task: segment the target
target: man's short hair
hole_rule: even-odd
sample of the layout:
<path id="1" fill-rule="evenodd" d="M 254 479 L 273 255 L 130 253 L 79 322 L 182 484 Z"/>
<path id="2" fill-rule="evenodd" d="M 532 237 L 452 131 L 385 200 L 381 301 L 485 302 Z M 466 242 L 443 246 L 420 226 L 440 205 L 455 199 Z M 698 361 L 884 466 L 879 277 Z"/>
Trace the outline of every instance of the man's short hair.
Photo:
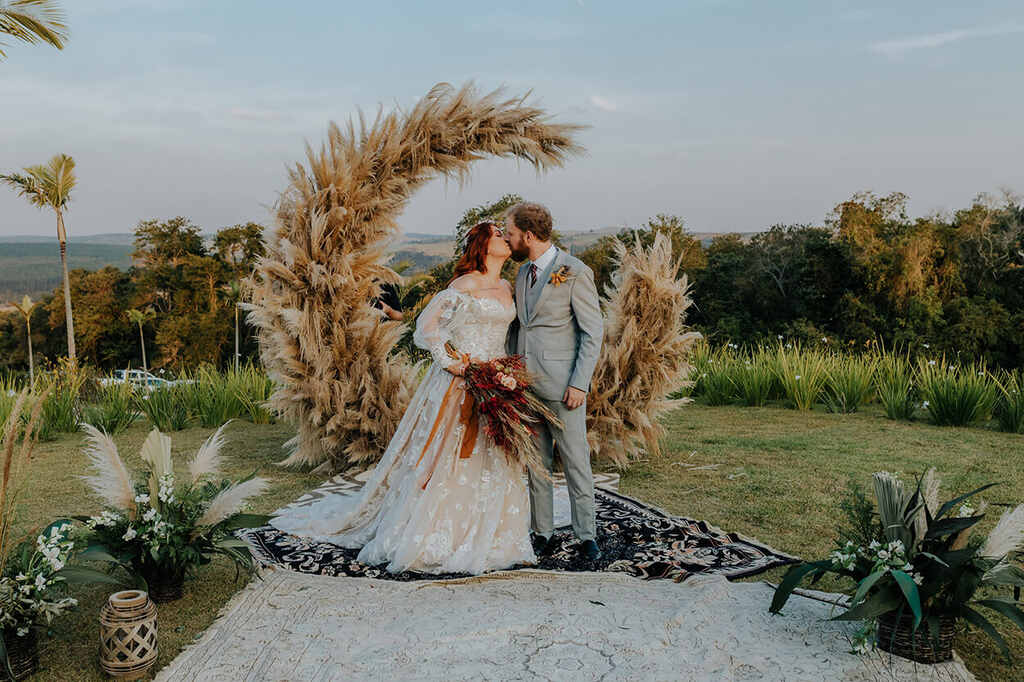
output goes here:
<path id="1" fill-rule="evenodd" d="M 540 241 L 549 241 L 552 234 L 552 217 L 547 208 L 540 204 L 529 202 L 521 202 L 509 208 L 506 214 L 514 223 L 519 230 L 532 232 Z"/>

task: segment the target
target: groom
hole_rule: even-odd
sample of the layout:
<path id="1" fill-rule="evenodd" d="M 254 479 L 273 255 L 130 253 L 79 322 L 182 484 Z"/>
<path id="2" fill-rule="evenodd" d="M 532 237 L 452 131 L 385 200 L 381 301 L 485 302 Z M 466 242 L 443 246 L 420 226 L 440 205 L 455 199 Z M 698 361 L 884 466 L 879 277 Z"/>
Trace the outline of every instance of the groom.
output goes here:
<path id="1" fill-rule="evenodd" d="M 603 321 L 592 270 L 582 262 L 551 243 L 552 217 L 544 206 L 534 203 L 519 203 L 506 212 L 505 237 L 514 259 L 525 262 L 518 271 L 515 286 L 518 323 L 510 330 L 509 351 L 524 356 L 528 371 L 535 376 L 534 390 L 558 416 L 564 426 L 560 429 L 545 424 L 539 429 L 540 450 L 545 466 L 551 471 L 555 443 L 564 467 L 571 505 L 573 531 L 581 542 L 579 550 L 587 560 L 594 561 L 602 556 L 596 541 L 594 490 L 586 428 L 586 397 L 597 361 L 603 336 Z M 553 485 L 530 472 L 530 497 L 535 550 L 542 556 L 556 550 L 553 522 Z"/>

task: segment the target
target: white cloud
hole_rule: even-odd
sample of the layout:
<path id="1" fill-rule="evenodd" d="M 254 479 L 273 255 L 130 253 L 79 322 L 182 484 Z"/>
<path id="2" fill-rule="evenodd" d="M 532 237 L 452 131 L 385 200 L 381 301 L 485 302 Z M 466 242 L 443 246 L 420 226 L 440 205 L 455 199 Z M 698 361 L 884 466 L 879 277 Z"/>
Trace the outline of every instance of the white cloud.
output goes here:
<path id="1" fill-rule="evenodd" d="M 902 54 L 913 50 L 935 48 L 954 43 L 977 38 L 1002 36 L 1024 32 L 1024 25 L 1018 24 L 1009 24 L 984 28 L 961 29 L 872 43 L 868 48 L 874 52 L 891 56 Z"/>
<path id="2" fill-rule="evenodd" d="M 598 95 L 591 95 L 589 99 L 590 104 L 600 110 L 607 112 L 614 112 L 618 110 L 618 107 L 616 103 L 609 99 Z"/>

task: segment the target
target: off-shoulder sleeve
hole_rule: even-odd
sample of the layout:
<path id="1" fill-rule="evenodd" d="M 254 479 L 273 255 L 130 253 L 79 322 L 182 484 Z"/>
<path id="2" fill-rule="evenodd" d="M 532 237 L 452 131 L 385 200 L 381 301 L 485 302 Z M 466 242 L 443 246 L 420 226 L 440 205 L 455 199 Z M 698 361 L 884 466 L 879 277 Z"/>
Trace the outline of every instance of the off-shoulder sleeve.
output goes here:
<path id="1" fill-rule="evenodd" d="M 434 296 L 423 311 L 418 317 L 413 339 L 416 346 L 430 352 L 435 363 L 446 369 L 459 363 L 447 354 L 445 344 L 452 339 L 452 325 L 461 300 L 457 292 L 451 289 L 445 289 Z"/>

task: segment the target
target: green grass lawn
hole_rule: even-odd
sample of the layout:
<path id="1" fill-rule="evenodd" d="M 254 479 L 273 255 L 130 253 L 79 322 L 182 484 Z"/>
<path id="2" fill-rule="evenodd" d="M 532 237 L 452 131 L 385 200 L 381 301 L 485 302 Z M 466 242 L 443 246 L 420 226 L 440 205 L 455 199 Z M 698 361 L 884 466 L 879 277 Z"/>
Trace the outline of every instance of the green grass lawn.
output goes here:
<path id="1" fill-rule="evenodd" d="M 994 480 L 1005 484 L 986 493 L 989 503 L 1014 504 L 1024 500 L 1024 437 L 977 428 L 957 429 L 891 422 L 872 409 L 853 415 L 803 413 L 777 408 L 707 407 L 694 404 L 671 415 L 662 458 L 639 462 L 622 476 L 621 490 L 679 515 L 703 519 L 726 530 L 744 533 L 789 553 L 818 559 L 828 553 L 836 521 L 837 504 L 851 477 L 868 484 L 872 472 L 884 469 L 914 474 L 936 465 L 949 496 Z M 19 525 L 26 532 L 61 515 L 93 513 L 101 507 L 78 476 L 87 472 L 79 434 L 37 446 L 33 479 Z M 273 482 L 267 493 L 255 501 L 255 512 L 270 512 L 321 482 L 318 477 L 279 469 L 273 465 L 283 457 L 282 443 L 293 435 L 291 427 L 237 422 L 229 427 L 224 470 L 230 475 L 245 475 L 256 469 Z M 105 680 L 98 665 L 98 610 L 110 591 L 107 586 L 75 586 L 72 594 L 81 600 L 78 611 L 56 622 L 53 635 L 41 641 L 41 672 L 34 680 Z M 203 568 L 199 579 L 187 583 L 183 600 L 159 606 L 160 652 L 158 667 L 165 665 L 212 622 L 221 607 L 244 582 L 233 582 L 234 570 L 224 562 Z M 1014 668 L 1002 664 L 997 649 L 977 633 L 962 634 L 956 646 L 972 671 L 982 680 L 1024 679 L 1019 663 L 1024 657 L 1024 638 L 1005 620 L 997 621 L 1017 657 Z M 195 428 L 172 434 L 176 464 L 181 468 L 213 429 Z M 130 466 L 138 464 L 137 452 L 149 428 L 141 424 L 114 438 Z M 784 568 L 753 579 L 777 581 Z M 987 531 L 1002 508 L 997 506 L 983 531 Z"/>
<path id="2" fill-rule="evenodd" d="M 711 407 L 693 404 L 674 413 L 666 422 L 668 430 L 662 458 L 640 462 L 622 475 L 621 491 L 683 516 L 705 520 L 726 530 L 749 535 L 780 550 L 811 559 L 825 558 L 832 546 L 839 505 L 852 478 L 870 487 L 871 473 L 882 470 L 897 471 L 910 477 L 934 465 L 943 482 L 943 500 L 996 480 L 1003 484 L 981 494 L 989 503 L 1015 505 L 1024 502 L 1024 437 L 980 428 L 951 428 L 887 420 L 877 408 L 850 415 L 798 412 L 781 408 Z M 1024 635 L 1007 620 L 992 616 L 1014 653 L 1014 667 L 1004 665 L 997 648 L 978 632 L 962 634 L 954 645 L 972 672 L 982 680 L 1024 680 Z M 992 507 L 980 531 L 987 533 L 1005 507 Z M 780 568 L 753 579 L 777 583 L 786 569 Z"/>

